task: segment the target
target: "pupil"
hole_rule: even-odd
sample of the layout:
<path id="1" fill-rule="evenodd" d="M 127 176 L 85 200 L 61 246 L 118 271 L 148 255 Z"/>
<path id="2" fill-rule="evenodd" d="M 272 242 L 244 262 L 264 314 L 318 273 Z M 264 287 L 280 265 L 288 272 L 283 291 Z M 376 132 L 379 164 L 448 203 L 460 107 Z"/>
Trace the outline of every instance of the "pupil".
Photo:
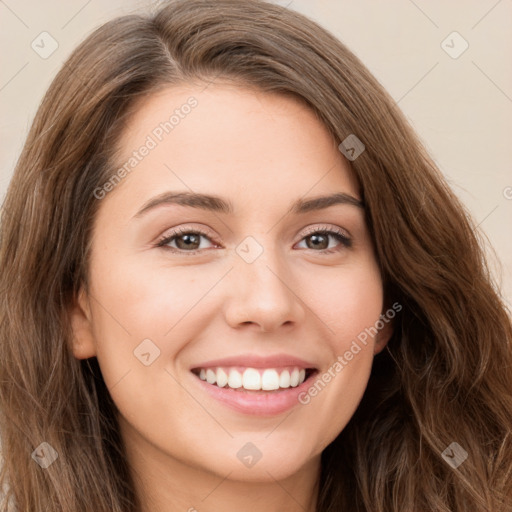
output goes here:
<path id="1" fill-rule="evenodd" d="M 190 248 L 191 244 L 197 244 L 198 242 L 197 237 L 198 239 L 198 235 L 194 234 L 186 234 L 184 235 L 180 235 L 182 236 L 177 239 L 177 245 L 179 246 L 180 241 L 183 241 L 183 245 L 186 247 Z"/>
<path id="2" fill-rule="evenodd" d="M 328 238 L 324 235 L 314 234 L 309 237 L 311 240 L 313 244 L 313 248 L 316 247 L 318 247 L 318 243 L 319 239 L 324 239 L 324 242 L 323 246 L 325 246 L 325 242 L 327 239 Z M 324 248 L 326 247 L 321 247 Z"/>

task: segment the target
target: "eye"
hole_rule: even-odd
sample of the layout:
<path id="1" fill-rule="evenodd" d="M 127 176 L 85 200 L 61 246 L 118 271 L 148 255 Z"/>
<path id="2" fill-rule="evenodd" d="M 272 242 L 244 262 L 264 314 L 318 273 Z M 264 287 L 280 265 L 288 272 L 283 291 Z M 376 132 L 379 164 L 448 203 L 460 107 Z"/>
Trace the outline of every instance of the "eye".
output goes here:
<path id="1" fill-rule="evenodd" d="M 314 250 L 321 253 L 328 254 L 341 251 L 344 248 L 350 248 L 352 245 L 352 241 L 343 231 L 336 229 L 325 229 L 313 228 L 308 231 L 301 241 L 306 241 L 306 248 Z M 329 248 L 329 243 L 330 239 L 334 239 L 340 243 L 341 243 L 341 248 L 339 245 L 334 247 Z"/>
<path id="2" fill-rule="evenodd" d="M 158 241 L 157 246 L 176 252 L 188 252 L 193 254 L 199 251 L 201 247 L 201 236 L 209 240 L 210 240 L 209 235 L 203 231 L 184 228 L 180 228 L 168 235 L 166 235 Z M 174 242 L 176 243 L 176 247 L 169 245 Z"/>
<path id="3" fill-rule="evenodd" d="M 336 229 L 329 229 L 316 227 L 308 231 L 301 241 L 306 241 L 306 248 L 321 253 L 328 254 L 341 251 L 344 248 L 348 248 L 352 246 L 352 241 L 343 231 Z M 177 253 L 184 253 L 195 254 L 206 248 L 201 247 L 201 238 L 205 238 L 211 242 L 211 236 L 203 231 L 186 228 L 180 228 L 166 235 L 157 242 L 156 246 Z M 329 248 L 329 242 L 333 239 L 340 243 L 341 245 Z"/>

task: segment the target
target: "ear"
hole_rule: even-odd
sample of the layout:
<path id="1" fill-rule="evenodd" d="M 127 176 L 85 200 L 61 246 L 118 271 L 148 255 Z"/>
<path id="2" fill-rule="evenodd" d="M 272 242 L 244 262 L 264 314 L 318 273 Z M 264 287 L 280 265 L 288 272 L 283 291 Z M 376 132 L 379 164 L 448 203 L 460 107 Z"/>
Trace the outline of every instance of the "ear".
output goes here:
<path id="1" fill-rule="evenodd" d="M 69 311 L 72 333 L 71 348 L 74 356 L 78 359 L 86 359 L 96 355 L 96 347 L 95 340 L 93 335 L 91 310 L 88 296 L 85 291 L 81 286 L 77 299 L 72 305 Z"/>
<path id="2" fill-rule="evenodd" d="M 376 355 L 382 351 L 386 346 L 390 339 L 394 331 L 394 320 L 387 318 L 381 322 L 385 325 L 380 329 L 375 338 L 374 355 Z"/>

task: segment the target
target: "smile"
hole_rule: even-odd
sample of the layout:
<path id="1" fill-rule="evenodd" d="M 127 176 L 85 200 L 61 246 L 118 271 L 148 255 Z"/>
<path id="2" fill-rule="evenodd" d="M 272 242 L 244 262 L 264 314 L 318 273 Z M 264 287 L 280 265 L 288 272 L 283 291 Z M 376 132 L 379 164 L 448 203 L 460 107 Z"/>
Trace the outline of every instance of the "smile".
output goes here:
<path id="1" fill-rule="evenodd" d="M 229 409 L 250 416 L 273 416 L 284 413 L 295 407 L 304 407 L 298 399 L 299 395 L 309 387 L 314 375 L 318 374 L 318 358 L 307 360 L 290 354 L 282 353 L 264 355 L 251 353 L 245 353 L 196 363 L 189 368 L 194 384 L 207 401 L 212 400 Z"/>
<path id="2" fill-rule="evenodd" d="M 273 391 L 281 389 L 294 388 L 302 384 L 306 379 L 315 370 L 296 367 L 291 367 L 282 368 L 256 368 L 226 367 L 198 368 L 193 370 L 194 374 L 207 383 L 216 386 L 220 388 L 241 389 L 253 391 Z"/>

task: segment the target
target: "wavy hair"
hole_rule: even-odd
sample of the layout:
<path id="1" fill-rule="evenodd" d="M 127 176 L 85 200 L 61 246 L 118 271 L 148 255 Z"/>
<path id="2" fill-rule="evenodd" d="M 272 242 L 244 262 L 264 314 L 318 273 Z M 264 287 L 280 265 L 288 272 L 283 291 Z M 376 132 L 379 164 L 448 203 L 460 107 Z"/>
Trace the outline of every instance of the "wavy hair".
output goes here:
<path id="1" fill-rule="evenodd" d="M 338 437 L 324 450 L 317 512 L 426 512 L 512 512 L 512 329 L 509 314 L 486 263 L 482 236 L 391 97 L 354 54 L 331 33 L 299 13 L 259 0 L 170 0 L 154 14 L 120 16 L 97 29 L 76 48 L 52 82 L 38 110 L 16 166 L 4 204 L 0 230 L 0 427 L 3 462 L 0 477 L 5 496 L 2 512 L 11 504 L 21 512 L 136 512 L 140 510 L 115 418 L 115 407 L 102 378 L 96 358 L 79 361 L 71 355 L 68 310 L 82 284 L 87 287 L 92 225 L 100 204 L 93 192 L 113 175 L 116 143 L 138 101 L 163 87 L 220 80 L 301 99 L 315 112 L 338 144 L 353 133 L 365 144 L 365 151 L 349 165 L 359 180 L 387 299 L 398 301 L 403 307 L 387 349 L 375 357 L 369 383 L 358 409 Z M 58 452 L 58 461 L 43 471 L 30 455 L 44 440 Z M 447 462 L 456 450 L 468 452 L 466 460 L 458 466 Z"/>

